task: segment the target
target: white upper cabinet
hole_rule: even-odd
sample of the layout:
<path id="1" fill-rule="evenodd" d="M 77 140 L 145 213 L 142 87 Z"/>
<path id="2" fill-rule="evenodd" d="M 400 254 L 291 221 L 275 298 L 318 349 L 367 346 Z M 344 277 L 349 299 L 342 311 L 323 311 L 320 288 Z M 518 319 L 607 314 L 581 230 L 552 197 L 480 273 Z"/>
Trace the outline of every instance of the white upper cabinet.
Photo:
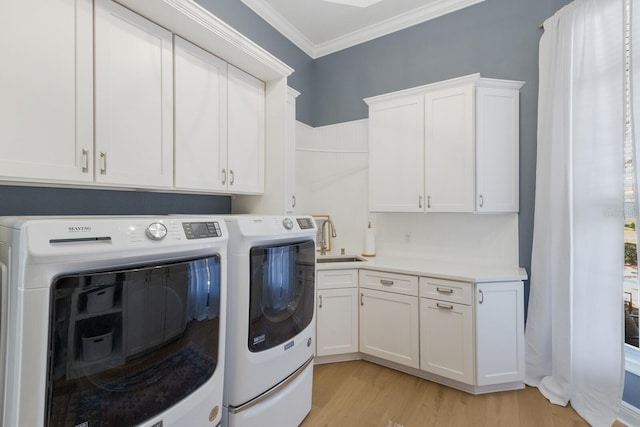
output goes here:
<path id="1" fill-rule="evenodd" d="M 468 76 L 366 99 L 370 114 L 370 210 L 385 212 L 467 212 L 485 213 L 517 212 L 519 208 L 518 190 L 519 182 L 519 92 L 522 82 L 481 78 L 478 74 Z"/>
<path id="2" fill-rule="evenodd" d="M 199 191 L 216 191 L 223 192 L 227 190 L 227 63 L 213 55 L 175 35 L 174 39 L 175 105 L 175 188 Z"/>
<path id="3" fill-rule="evenodd" d="M 95 158 L 96 165 L 95 180 L 100 183 L 147 187 L 171 187 L 173 183 L 173 73 L 172 36 L 170 32 L 110 0 L 96 0 L 95 7 Z"/>
<path id="4" fill-rule="evenodd" d="M 93 165 L 91 160 L 93 144 L 93 21 L 91 0 L 22 0 L 3 2 L 0 18 L 0 51 L 3 57 L 0 72 L 0 171 L 2 179 L 27 181 L 88 182 L 93 181 Z"/>
<path id="5" fill-rule="evenodd" d="M 263 82 L 235 67 L 228 65 L 228 156 L 226 173 L 228 177 L 228 192 L 243 194 L 255 194 L 264 193 L 265 154 L 265 87 Z"/>
<path id="6" fill-rule="evenodd" d="M 427 212 L 472 212 L 474 205 L 474 100 L 475 91 L 473 85 L 461 85 L 463 86 L 431 91 L 425 95 L 425 195 Z"/>
<path id="7" fill-rule="evenodd" d="M 424 97 L 419 95 L 372 104 L 369 109 L 369 135 L 370 140 L 369 159 L 369 194 L 371 211 L 396 212 L 423 212 L 424 150 Z"/>
<path id="8" fill-rule="evenodd" d="M 476 212 L 517 212 L 519 208 L 519 118 L 519 91 L 512 87 L 502 88 L 499 81 L 492 81 L 498 83 L 498 87 L 478 87 L 476 91 L 476 103 L 477 107 L 476 122 L 476 157 L 477 161 L 476 180 L 477 195 L 476 200 Z"/>

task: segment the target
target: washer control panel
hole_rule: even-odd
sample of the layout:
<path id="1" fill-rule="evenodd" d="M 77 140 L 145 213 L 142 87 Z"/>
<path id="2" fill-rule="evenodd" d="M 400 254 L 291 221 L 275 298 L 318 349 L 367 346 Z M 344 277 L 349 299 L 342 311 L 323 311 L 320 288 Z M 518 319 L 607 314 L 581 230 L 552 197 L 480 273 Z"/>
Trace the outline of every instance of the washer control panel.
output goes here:
<path id="1" fill-rule="evenodd" d="M 216 220 L 211 222 L 183 222 L 182 225 L 187 239 L 196 239 L 216 237 L 221 237 L 222 235 L 221 229 L 219 224 Z"/>
<path id="2" fill-rule="evenodd" d="M 308 229 L 313 229 L 314 227 L 314 223 L 312 219 L 311 218 L 301 217 L 303 218 L 298 218 L 296 219 L 299 226 L 301 230 Z"/>

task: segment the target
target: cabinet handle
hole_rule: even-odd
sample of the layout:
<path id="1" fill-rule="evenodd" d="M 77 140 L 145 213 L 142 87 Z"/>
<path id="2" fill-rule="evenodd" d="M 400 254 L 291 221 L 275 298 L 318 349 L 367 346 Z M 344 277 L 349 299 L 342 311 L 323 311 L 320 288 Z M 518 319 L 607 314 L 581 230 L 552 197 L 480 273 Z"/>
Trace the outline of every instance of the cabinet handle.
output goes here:
<path id="1" fill-rule="evenodd" d="M 429 208 L 430 210 L 431 206 L 430 202 L 431 196 L 428 195 L 427 198 L 427 208 Z"/>
<path id="2" fill-rule="evenodd" d="M 482 194 L 480 194 L 479 197 L 479 206 L 482 207 L 483 207 L 484 203 L 484 198 Z"/>
<path id="3" fill-rule="evenodd" d="M 222 169 L 222 174 L 223 176 L 222 181 L 222 185 L 226 185 L 227 178 L 227 174 L 226 169 Z"/>
<path id="4" fill-rule="evenodd" d="M 447 288 L 443 288 L 437 287 L 436 289 L 438 293 L 448 294 L 452 294 L 453 293 L 453 289 Z"/>
<path id="5" fill-rule="evenodd" d="M 294 195 L 292 195 L 292 208 L 295 208 L 296 207 L 297 199 L 296 201 L 296 196 Z"/>
<path id="6" fill-rule="evenodd" d="M 363 300 L 364 296 L 364 293 L 361 293 L 360 300 L 360 305 L 363 306 L 364 304 Z"/>
<path id="7" fill-rule="evenodd" d="M 82 154 L 84 157 L 84 165 L 82 168 L 82 173 L 88 173 L 89 167 L 89 150 L 87 149 L 82 149 Z"/>
<path id="8" fill-rule="evenodd" d="M 421 209 L 423 207 L 422 204 L 422 196 L 419 196 L 419 208 Z"/>
<path id="9" fill-rule="evenodd" d="M 442 309 L 453 310 L 453 305 L 447 304 L 437 303 L 436 305 L 437 307 Z"/>
<path id="10" fill-rule="evenodd" d="M 100 170 L 100 174 L 105 175 L 107 174 L 107 153 L 105 152 L 100 152 L 100 156 L 102 160 L 103 167 Z"/>
<path id="11" fill-rule="evenodd" d="M 482 304 L 484 301 L 484 295 L 482 290 L 479 290 L 479 304 Z"/>
<path id="12" fill-rule="evenodd" d="M 230 180 L 229 185 L 233 185 L 235 180 L 235 176 L 234 171 L 230 169 L 229 172 L 229 178 Z"/>
<path id="13" fill-rule="evenodd" d="M 319 295 L 319 308 L 322 308 L 322 295 Z"/>
<path id="14" fill-rule="evenodd" d="M 388 286 L 390 286 L 394 284 L 394 281 L 390 280 L 382 279 L 380 279 L 380 283 L 383 285 Z"/>

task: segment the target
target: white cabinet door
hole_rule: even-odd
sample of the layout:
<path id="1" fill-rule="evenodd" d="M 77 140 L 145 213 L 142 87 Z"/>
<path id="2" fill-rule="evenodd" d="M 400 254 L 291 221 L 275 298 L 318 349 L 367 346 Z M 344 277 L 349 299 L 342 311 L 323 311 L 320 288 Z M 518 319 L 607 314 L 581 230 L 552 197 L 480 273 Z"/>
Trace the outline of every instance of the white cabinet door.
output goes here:
<path id="1" fill-rule="evenodd" d="M 296 168 L 295 170 L 296 144 L 295 132 L 296 122 L 296 99 L 299 93 L 291 88 L 287 88 L 286 124 L 285 151 L 285 213 L 293 213 L 296 206 L 295 184 Z"/>
<path id="2" fill-rule="evenodd" d="M 371 104 L 369 108 L 369 186 L 370 210 L 381 212 L 420 212 L 424 211 L 423 198 L 424 166 L 424 96 L 415 96 L 403 99 Z"/>
<path id="3" fill-rule="evenodd" d="M 419 368 L 419 336 L 418 332 L 419 318 L 418 297 L 360 288 L 360 351 L 387 360 L 415 368 Z"/>
<path id="4" fill-rule="evenodd" d="M 224 192 L 227 188 L 227 63 L 177 36 L 174 37 L 175 107 L 175 187 L 183 189 Z"/>
<path id="5" fill-rule="evenodd" d="M 476 179 L 477 194 L 476 201 L 476 211 L 480 213 L 485 212 L 519 212 L 519 91 L 512 89 L 488 88 L 479 87 L 477 90 L 476 147 L 477 174 Z"/>
<path id="6" fill-rule="evenodd" d="M 473 84 L 429 92 L 425 96 L 425 184 L 426 212 L 474 212 L 475 182 L 474 124 L 475 90 Z"/>
<path id="7" fill-rule="evenodd" d="M 523 285 L 521 281 L 515 282 L 489 283 L 476 284 L 476 328 L 477 342 L 476 346 L 477 368 L 477 378 L 476 382 L 478 386 L 511 382 L 522 381 L 524 374 L 524 314 Z"/>
<path id="8" fill-rule="evenodd" d="M 91 0 L 22 0 L 3 2 L 0 18 L 0 51 L 3 55 L 0 70 L 0 172 L 4 179 L 62 181 L 93 181 L 92 153 L 93 147 L 93 21 Z"/>
<path id="9" fill-rule="evenodd" d="M 263 82 L 244 72 L 228 64 L 228 190 L 233 193 L 244 194 L 256 194 L 264 192 L 264 174 L 265 120 L 265 91 Z"/>
<path id="10" fill-rule="evenodd" d="M 448 378 L 468 384 L 474 384 L 474 359 L 472 306 L 425 298 L 420 298 L 420 369 L 429 372 Z"/>
<path id="11" fill-rule="evenodd" d="M 95 0 L 95 146 L 96 182 L 108 184 L 148 187 L 171 187 L 173 183 L 173 101 L 172 38 L 170 32 L 109 0 Z"/>
<path id="12" fill-rule="evenodd" d="M 317 308 L 316 343 L 316 356 L 322 356 L 358 352 L 358 288 L 353 288 L 326 289 L 318 290 Z"/>

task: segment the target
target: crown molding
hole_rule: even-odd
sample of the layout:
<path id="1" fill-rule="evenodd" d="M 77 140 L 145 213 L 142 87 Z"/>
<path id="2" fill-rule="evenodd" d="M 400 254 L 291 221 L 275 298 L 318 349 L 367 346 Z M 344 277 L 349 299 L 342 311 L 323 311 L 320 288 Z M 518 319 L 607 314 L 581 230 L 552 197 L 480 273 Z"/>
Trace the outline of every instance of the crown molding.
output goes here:
<path id="1" fill-rule="evenodd" d="M 240 0 L 264 20 L 308 55 L 315 59 L 314 53 L 315 49 L 315 45 L 295 27 L 266 2 L 262 0 Z"/>
<path id="2" fill-rule="evenodd" d="M 179 36 L 195 44 L 227 62 L 247 72 L 264 81 L 277 81 L 290 75 L 294 70 L 286 64 L 196 3 L 192 0 L 115 0 L 120 4 L 141 15 Z"/>
<path id="3" fill-rule="evenodd" d="M 240 0 L 244 3 L 278 31 L 307 54 L 314 59 L 333 53 L 415 25 L 459 10 L 486 0 L 441 0 L 407 12 L 381 22 L 320 44 L 314 44 L 275 10 L 263 0 Z"/>

